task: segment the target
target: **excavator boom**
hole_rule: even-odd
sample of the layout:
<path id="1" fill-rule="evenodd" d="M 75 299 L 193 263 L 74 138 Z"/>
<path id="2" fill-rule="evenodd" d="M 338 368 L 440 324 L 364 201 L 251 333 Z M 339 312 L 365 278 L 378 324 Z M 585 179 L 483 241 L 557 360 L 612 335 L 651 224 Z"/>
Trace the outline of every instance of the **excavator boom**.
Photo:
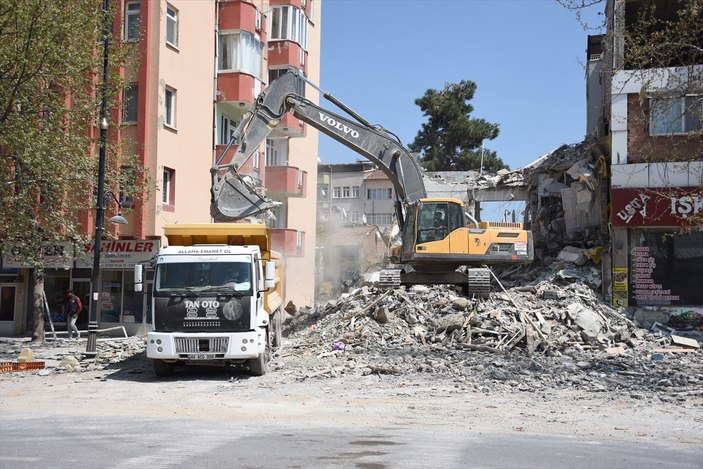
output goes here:
<path id="1" fill-rule="evenodd" d="M 444 283 L 468 285 L 468 292 L 486 296 L 490 290 L 490 270 L 484 266 L 498 263 L 521 264 L 531 262 L 534 255 L 531 233 L 523 230 L 521 225 L 502 226 L 479 223 L 471 219 L 473 226 L 469 226 L 462 201 L 455 199 L 428 199 L 417 158 L 409 152 L 391 132 L 371 124 L 328 93 L 322 95 L 348 114 L 351 118 L 327 110 L 297 94 L 302 80 L 316 87 L 297 72 L 289 72 L 272 82 L 244 117 L 234 133 L 232 141 L 222 154 L 226 154 L 233 142 L 237 142 L 238 147 L 231 160 L 224 163 L 222 156 L 212 168 L 211 215 L 218 222 L 233 221 L 265 211 L 277 204 L 256 191 L 238 172 L 239 168 L 259 147 L 287 112 L 368 159 L 384 172 L 394 186 L 396 197 L 395 207 L 398 224 L 402 233 L 402 245 L 394 248 L 390 258 L 403 267 L 392 277 L 402 283 Z"/>
<path id="2" fill-rule="evenodd" d="M 252 110 L 247 113 L 233 135 L 233 140 L 239 140 L 239 146 L 230 163 L 222 164 L 219 160 L 212 170 L 213 180 L 211 195 L 211 214 L 216 221 L 231 221 L 255 214 L 270 208 L 274 203 L 257 194 L 237 173 L 237 169 L 254 153 L 286 113 L 290 112 L 296 117 L 375 163 L 389 178 L 393 185 L 399 201 L 406 204 L 426 197 L 421 168 L 418 162 L 392 134 L 377 126 L 373 126 L 349 110 L 357 121 L 327 110 L 300 96 L 296 92 L 303 77 L 296 73 L 288 72 L 273 82 L 258 98 Z M 324 96 L 342 107 L 347 108 L 326 92 Z M 397 215 L 401 212 L 397 206 Z"/>

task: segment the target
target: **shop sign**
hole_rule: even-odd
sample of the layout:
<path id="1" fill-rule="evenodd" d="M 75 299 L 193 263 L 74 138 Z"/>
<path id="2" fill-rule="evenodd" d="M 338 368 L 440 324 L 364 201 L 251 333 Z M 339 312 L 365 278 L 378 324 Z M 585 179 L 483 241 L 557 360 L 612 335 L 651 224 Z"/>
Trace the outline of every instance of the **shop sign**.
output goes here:
<path id="1" fill-rule="evenodd" d="M 44 268 L 68 269 L 72 267 L 74 255 L 74 247 L 72 243 L 68 242 L 60 243 L 44 243 L 41 248 L 42 254 L 42 261 Z M 19 243 L 8 243 L 3 246 L 3 255 L 2 264 L 3 268 L 26 268 L 31 267 L 23 258 L 33 257 L 31 253 L 25 252 L 26 247 Z"/>
<path id="2" fill-rule="evenodd" d="M 131 268 L 135 265 L 142 262 L 148 262 L 158 252 L 160 245 L 160 240 L 101 240 L 100 264 L 101 268 Z M 76 257 L 76 267 L 81 268 L 90 268 L 93 266 L 94 252 L 94 241 L 82 245 L 82 250 Z"/>
<path id="3" fill-rule="evenodd" d="M 633 289 L 634 298 L 639 304 L 644 305 L 662 304 L 667 305 L 674 301 L 681 301 L 680 295 L 672 294 L 671 289 L 661 284 L 655 283 L 653 276 L 655 270 L 657 266 L 656 258 L 650 252 L 650 248 L 645 245 L 640 247 L 635 247 L 632 259 L 633 263 L 634 279 Z"/>
<path id="4" fill-rule="evenodd" d="M 703 191 L 700 187 L 690 188 L 650 188 L 628 189 L 611 189 L 611 222 L 613 226 L 630 227 L 699 225 L 703 224 Z"/>

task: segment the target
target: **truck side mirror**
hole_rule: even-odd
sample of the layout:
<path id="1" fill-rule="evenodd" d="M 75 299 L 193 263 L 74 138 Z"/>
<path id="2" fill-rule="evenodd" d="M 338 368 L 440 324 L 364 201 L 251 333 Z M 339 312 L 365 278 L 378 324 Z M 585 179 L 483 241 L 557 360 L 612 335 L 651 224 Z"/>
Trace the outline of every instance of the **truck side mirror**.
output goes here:
<path id="1" fill-rule="evenodd" d="M 264 288 L 267 290 L 275 287 L 276 283 L 276 277 L 275 279 L 276 271 L 276 263 L 273 261 L 267 261 L 265 268 L 265 279 Z"/>
<path id="2" fill-rule="evenodd" d="M 134 266 L 134 292 L 143 292 L 143 267 L 140 263 Z"/>

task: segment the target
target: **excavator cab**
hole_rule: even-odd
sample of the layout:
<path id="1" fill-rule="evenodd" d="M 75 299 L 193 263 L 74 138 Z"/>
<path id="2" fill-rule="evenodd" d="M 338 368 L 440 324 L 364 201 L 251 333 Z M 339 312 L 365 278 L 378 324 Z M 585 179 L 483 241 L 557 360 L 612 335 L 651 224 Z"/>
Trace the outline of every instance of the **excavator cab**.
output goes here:
<path id="1" fill-rule="evenodd" d="M 397 282 L 404 284 L 435 284 L 440 283 L 466 285 L 468 280 L 468 293 L 487 296 L 490 290 L 490 270 L 484 265 L 507 264 L 525 264 L 531 262 L 534 256 L 531 233 L 524 230 L 520 223 L 478 222 L 465 214 L 462 200 L 447 198 L 424 198 L 405 206 L 405 215 L 402 230 L 402 245 L 392 247 L 390 261 L 404 266 L 398 274 Z"/>

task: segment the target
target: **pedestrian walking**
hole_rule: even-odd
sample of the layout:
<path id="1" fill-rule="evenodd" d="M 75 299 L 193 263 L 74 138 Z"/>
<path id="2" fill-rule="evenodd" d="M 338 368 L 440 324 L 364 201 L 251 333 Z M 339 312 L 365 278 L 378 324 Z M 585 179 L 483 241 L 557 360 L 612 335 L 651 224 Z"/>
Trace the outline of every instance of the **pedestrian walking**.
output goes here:
<path id="1" fill-rule="evenodd" d="M 67 325 L 67 330 L 69 335 L 69 339 L 73 339 L 75 334 L 75 338 L 80 339 L 80 333 L 76 325 L 76 322 L 83 308 L 79 297 L 75 295 L 71 289 L 66 292 L 67 296 L 67 302 L 65 306 L 65 310 Z"/>

